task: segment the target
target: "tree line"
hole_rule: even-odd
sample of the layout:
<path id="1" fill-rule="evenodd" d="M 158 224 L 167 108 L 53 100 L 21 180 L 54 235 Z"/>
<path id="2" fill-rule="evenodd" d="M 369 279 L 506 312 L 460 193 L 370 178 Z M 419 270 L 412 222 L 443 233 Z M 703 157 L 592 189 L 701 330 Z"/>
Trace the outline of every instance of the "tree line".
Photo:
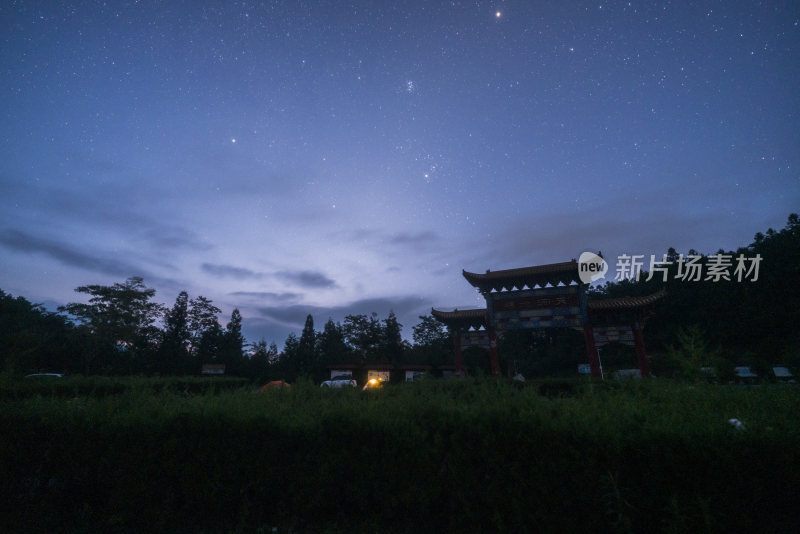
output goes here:
<path id="1" fill-rule="evenodd" d="M 202 296 L 192 298 L 183 290 L 170 308 L 154 301 L 155 290 L 146 286 L 142 278 L 133 277 L 110 286 L 90 285 L 77 287 L 76 292 L 88 295 L 88 303 L 68 303 L 53 313 L 20 297 L 14 297 L 0 290 L 0 361 L 3 370 L 14 373 L 47 372 L 126 375 L 130 374 L 171 375 L 199 374 L 203 364 L 225 364 L 225 374 L 261 380 L 281 379 L 290 380 L 305 376 L 320 380 L 326 377 L 328 364 L 413 363 L 443 363 L 451 356 L 449 337 L 444 326 L 430 316 L 421 317 L 421 323 L 414 327 L 414 344 L 402 339 L 402 326 L 392 311 L 381 321 L 377 315 L 347 315 L 342 323 L 328 319 L 320 333 L 315 330 L 313 317 L 309 315 L 300 336 L 289 333 L 282 350 L 264 340 L 248 344 L 242 334 L 242 316 L 236 308 L 224 328 L 218 318 L 221 311 L 210 299 Z"/>
<path id="2" fill-rule="evenodd" d="M 0 290 L 0 342 L 3 370 L 13 372 L 54 371 L 89 374 L 143 374 L 164 375 L 197 374 L 202 363 L 223 363 L 238 375 L 244 370 L 242 320 L 241 314 L 235 308 L 226 327 L 220 325 L 218 315 L 221 311 L 211 300 L 201 296 L 191 299 L 185 291 L 181 291 L 171 309 L 153 301 L 155 290 L 146 286 L 142 278 L 132 277 L 123 282 L 109 286 L 97 285 L 80 286 L 74 291 L 89 295 L 88 303 L 70 303 L 58 308 L 58 313 L 49 312 L 40 305 L 31 303 L 22 297 L 13 297 Z"/>
<path id="3" fill-rule="evenodd" d="M 77 287 L 76 291 L 90 296 L 88 303 L 69 303 L 54 313 L 21 297 L 13 297 L 0 290 L 0 364 L 6 372 L 54 371 L 89 374 L 136 374 L 169 375 L 198 374 L 203 363 L 225 364 L 228 375 L 249 377 L 254 380 L 295 379 L 303 375 L 318 380 L 325 378 L 329 364 L 425 364 L 435 366 L 453 363 L 453 342 L 446 328 L 430 315 L 420 316 L 420 322 L 413 327 L 413 344 L 402 338 L 402 326 L 392 311 L 382 320 L 375 314 L 347 315 L 342 323 L 329 319 L 318 332 L 310 314 L 300 334 L 289 333 L 282 350 L 264 340 L 247 345 L 242 335 L 242 316 L 236 308 L 224 328 L 218 318 L 221 311 L 210 299 L 181 292 L 171 308 L 153 301 L 155 290 L 146 286 L 141 278 L 133 277 L 111 286 L 92 285 Z M 655 372 L 662 375 L 684 375 L 701 365 L 729 369 L 734 365 L 750 365 L 763 372 L 770 364 L 783 363 L 800 368 L 800 219 L 792 213 L 784 229 L 756 233 L 751 245 L 706 256 L 692 249 L 684 256 L 671 247 L 663 256 L 663 272 L 610 282 L 590 290 L 590 299 L 646 295 L 665 288 L 667 295 L 657 306 L 645 329 L 646 346 Z M 536 376 L 575 373 L 575 364 L 586 360 L 582 335 L 567 329 L 509 331 L 500 335 L 498 349 L 502 371 Z M 694 256 L 697 264 L 709 269 L 719 256 L 761 258 L 757 279 L 726 278 L 689 280 L 679 275 L 686 257 Z M 634 360 L 631 349 L 611 344 L 603 350 L 604 366 L 630 367 Z M 485 349 L 478 347 L 464 349 L 464 363 L 474 371 L 489 371 Z"/>

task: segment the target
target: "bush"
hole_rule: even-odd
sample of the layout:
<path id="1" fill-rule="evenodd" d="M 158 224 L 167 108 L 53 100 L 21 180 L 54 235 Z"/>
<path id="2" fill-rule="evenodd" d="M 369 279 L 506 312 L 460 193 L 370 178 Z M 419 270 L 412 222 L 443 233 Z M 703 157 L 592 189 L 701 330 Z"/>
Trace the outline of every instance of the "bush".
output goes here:
<path id="1" fill-rule="evenodd" d="M 216 393 L 244 387 L 249 383 L 247 379 L 230 377 L 116 377 L 72 375 L 59 378 L 44 377 L 40 378 L 26 378 L 22 376 L 5 374 L 0 377 L 0 399 L 20 399 L 38 396 L 55 397 L 103 397 L 111 395 L 117 395 L 129 390 L 144 390 L 154 392 L 170 391 L 175 393 L 194 394 Z"/>

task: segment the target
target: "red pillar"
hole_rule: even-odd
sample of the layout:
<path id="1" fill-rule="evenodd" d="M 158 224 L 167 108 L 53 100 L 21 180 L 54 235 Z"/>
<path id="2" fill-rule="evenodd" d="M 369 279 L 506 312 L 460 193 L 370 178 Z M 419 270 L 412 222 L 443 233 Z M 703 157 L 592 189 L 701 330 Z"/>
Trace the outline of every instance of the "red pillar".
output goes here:
<path id="1" fill-rule="evenodd" d="M 640 324 L 636 321 L 632 326 L 634 337 L 636 354 L 640 371 L 642 377 L 649 377 L 650 375 L 649 364 L 645 350 L 643 335 Z"/>
<path id="2" fill-rule="evenodd" d="M 463 370 L 463 358 L 461 342 L 461 333 L 460 329 L 454 329 L 454 344 L 455 362 L 456 374 L 461 377 Z"/>
<path id="3" fill-rule="evenodd" d="M 500 377 L 499 362 L 497 346 L 497 338 L 495 330 L 490 327 L 487 330 L 489 337 L 490 344 L 489 348 L 489 352 L 491 371 L 493 377 Z"/>
<path id="4" fill-rule="evenodd" d="M 584 327 L 585 342 L 591 370 L 591 376 L 595 378 L 602 378 L 599 360 L 593 334 L 593 330 L 590 324 L 585 324 Z"/>

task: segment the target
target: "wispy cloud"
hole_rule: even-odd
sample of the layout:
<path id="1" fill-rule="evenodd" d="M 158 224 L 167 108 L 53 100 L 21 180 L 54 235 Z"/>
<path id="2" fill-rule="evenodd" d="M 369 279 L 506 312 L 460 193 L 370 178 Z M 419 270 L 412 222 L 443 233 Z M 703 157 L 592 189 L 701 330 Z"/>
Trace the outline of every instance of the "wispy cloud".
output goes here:
<path id="1" fill-rule="evenodd" d="M 371 247 L 398 248 L 406 249 L 410 247 L 417 248 L 424 246 L 428 247 L 435 244 L 441 240 L 441 236 L 435 232 L 428 230 L 416 232 L 397 232 L 393 233 L 372 229 L 361 228 L 353 230 L 331 233 L 330 238 L 339 241 L 352 242 L 362 244 L 368 243 Z"/>
<path id="2" fill-rule="evenodd" d="M 337 287 L 336 282 L 320 271 L 302 270 L 284 270 L 272 273 L 257 272 L 247 268 L 224 264 L 202 263 L 200 268 L 206 273 L 219 278 L 233 278 L 239 280 L 257 280 L 267 278 L 271 278 L 306 288 L 320 289 Z M 279 293 L 269 292 L 240 292 L 242 296 L 246 295 L 257 296 L 257 295 L 274 297 L 282 295 L 297 295 L 290 292 Z"/>
<path id="3" fill-rule="evenodd" d="M 191 229 L 175 222 L 165 223 L 163 217 L 154 217 L 147 214 L 148 199 L 137 198 L 142 193 L 126 182 L 109 184 L 94 188 L 84 183 L 71 189 L 65 189 L 61 183 L 28 183 L 12 175 L 0 173 L 0 190 L 7 199 L 13 199 L 15 208 L 7 211 L 8 224 L 35 217 L 38 222 L 61 228 L 69 228 L 78 233 L 95 232 L 100 229 L 104 232 L 118 234 L 121 240 L 135 240 L 139 246 L 149 247 L 161 251 L 207 251 L 215 247 Z M 124 198 L 125 202 L 107 202 L 109 197 Z"/>
<path id="4" fill-rule="evenodd" d="M 423 245 L 431 245 L 439 240 L 439 236 L 435 233 L 431 231 L 421 231 L 423 232 L 411 233 L 402 232 L 391 235 L 388 239 L 388 243 L 396 245 L 406 245 L 415 247 Z"/>
<path id="5" fill-rule="evenodd" d="M 236 291 L 229 294 L 233 296 L 257 299 L 275 302 L 286 302 L 297 301 L 303 297 L 302 293 L 285 292 L 281 293 L 271 292 L 245 291 Z"/>
<path id="6" fill-rule="evenodd" d="M 295 271 L 285 271 L 274 272 L 275 277 L 302 287 L 311 288 L 333 288 L 337 287 L 336 281 L 328 277 L 323 273 L 316 271 L 301 270 Z"/>
<path id="7" fill-rule="evenodd" d="M 202 270 L 207 273 L 217 277 L 228 277 L 241 280 L 250 279 L 259 279 L 264 277 L 264 274 L 255 272 L 249 269 L 229 265 L 204 263 L 200 266 Z"/>
<path id="8" fill-rule="evenodd" d="M 13 229 L 8 229 L 0 233 L 0 245 L 19 252 L 42 254 L 68 266 L 110 275 L 127 277 L 134 276 L 141 276 L 146 279 L 174 286 L 175 281 L 161 278 L 156 276 L 137 265 L 98 254 L 91 254 L 60 242 L 26 233 Z"/>
<path id="9" fill-rule="evenodd" d="M 176 249 L 188 250 L 207 251 L 215 247 L 201 238 L 194 232 L 188 229 L 178 226 L 154 226 L 143 232 L 144 239 L 148 241 L 155 247 L 161 249 L 175 250 Z"/>

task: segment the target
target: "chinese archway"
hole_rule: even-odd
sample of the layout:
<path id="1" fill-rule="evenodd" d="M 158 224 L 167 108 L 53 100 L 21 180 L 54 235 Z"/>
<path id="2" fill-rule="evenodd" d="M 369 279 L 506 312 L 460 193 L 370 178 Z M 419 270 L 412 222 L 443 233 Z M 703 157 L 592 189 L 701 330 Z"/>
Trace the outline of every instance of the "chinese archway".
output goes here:
<path id="1" fill-rule="evenodd" d="M 581 281 L 576 260 L 567 262 L 498 271 L 487 271 L 482 274 L 462 271 L 464 278 L 480 292 L 486 301 L 486 308 L 480 309 L 445 311 L 433 309 L 431 314 L 446 325 L 453 336 L 456 372 L 460 375 L 463 371 L 462 349 L 467 346 L 480 345 L 488 348 L 492 375 L 499 376 L 499 362 L 497 348 L 497 335 L 505 330 L 568 327 L 583 330 L 592 376 L 600 378 L 601 374 L 597 348 L 615 340 L 634 347 L 642 377 L 650 376 L 642 331 L 646 320 L 652 313 L 652 306 L 666 294 L 663 290 L 645 297 L 628 297 L 598 300 L 590 300 L 587 294 L 588 284 Z"/>

